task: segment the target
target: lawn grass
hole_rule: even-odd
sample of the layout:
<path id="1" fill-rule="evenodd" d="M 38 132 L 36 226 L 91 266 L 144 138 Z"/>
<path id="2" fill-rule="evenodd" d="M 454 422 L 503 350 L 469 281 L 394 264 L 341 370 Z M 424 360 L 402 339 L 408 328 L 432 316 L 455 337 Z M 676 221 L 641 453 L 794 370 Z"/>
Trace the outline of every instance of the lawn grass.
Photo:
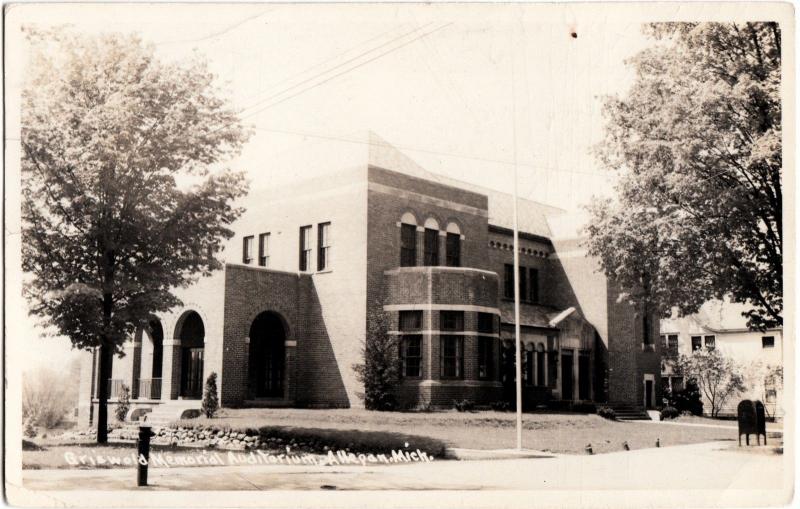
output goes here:
<path id="1" fill-rule="evenodd" d="M 424 412 L 373 412 L 356 409 L 224 409 L 218 418 L 208 419 L 204 418 L 180 421 L 174 424 L 190 427 L 198 425 L 242 429 L 272 426 L 323 430 L 327 433 L 379 432 L 406 433 L 441 441 L 451 447 L 477 449 L 502 449 L 516 447 L 515 413 L 487 411 L 468 413 L 452 411 Z M 523 447 L 543 451 L 572 454 L 583 454 L 587 444 L 591 444 L 594 454 L 623 450 L 623 442 L 627 442 L 630 449 L 654 447 L 657 439 L 662 447 L 720 440 L 730 441 L 736 439 L 736 430 L 661 425 L 651 423 L 610 421 L 593 414 L 543 412 L 523 414 Z"/>

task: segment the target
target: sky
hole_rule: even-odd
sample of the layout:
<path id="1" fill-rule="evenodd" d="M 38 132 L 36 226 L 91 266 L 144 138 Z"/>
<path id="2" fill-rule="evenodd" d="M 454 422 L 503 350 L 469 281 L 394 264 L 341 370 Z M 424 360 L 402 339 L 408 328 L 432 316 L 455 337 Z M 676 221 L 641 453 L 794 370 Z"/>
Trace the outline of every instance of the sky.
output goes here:
<path id="1" fill-rule="evenodd" d="M 653 42 L 642 36 L 639 22 L 572 5 L 380 5 L 159 5 L 155 6 L 107 5 L 59 6 L 51 3 L 44 9 L 29 8 L 19 13 L 26 22 L 46 26 L 65 24 L 80 32 L 135 32 L 156 45 L 157 55 L 168 60 L 184 60 L 194 52 L 207 58 L 225 94 L 242 112 L 243 121 L 254 129 L 254 134 L 238 158 L 227 163 L 230 167 L 247 171 L 255 187 L 270 187 L 335 169 L 337 151 L 367 142 L 363 133 L 370 129 L 430 171 L 508 192 L 512 191 L 516 165 L 519 196 L 574 211 L 594 196 L 611 192 L 614 175 L 600 167 L 590 151 L 603 137 L 602 96 L 624 93 L 633 81 L 633 73 L 624 60 Z M 31 359 L 46 359 L 56 352 L 66 354 L 69 347 L 63 340 L 37 339 L 30 341 Z M 322 145 L 330 152 L 331 165 L 303 164 L 307 144 Z"/>

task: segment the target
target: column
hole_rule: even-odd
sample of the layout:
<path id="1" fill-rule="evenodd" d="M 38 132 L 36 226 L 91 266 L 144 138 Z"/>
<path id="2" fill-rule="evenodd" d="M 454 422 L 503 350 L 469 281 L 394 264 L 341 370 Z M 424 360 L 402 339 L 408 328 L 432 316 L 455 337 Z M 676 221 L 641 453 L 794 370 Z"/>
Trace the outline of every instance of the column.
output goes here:
<path id="1" fill-rule="evenodd" d="M 130 383 L 131 399 L 138 399 L 139 395 L 139 384 L 141 365 L 141 341 L 135 341 L 130 343 L 130 346 L 126 346 L 126 355 L 131 355 L 132 372 L 129 381 L 126 383 Z"/>
<path id="2" fill-rule="evenodd" d="M 416 259 L 416 266 L 425 266 L 424 249 L 424 234 L 425 230 L 423 226 L 417 226 Z"/>
<path id="3" fill-rule="evenodd" d="M 177 399 L 179 395 L 180 385 L 181 342 L 178 337 L 173 339 L 163 339 L 163 346 L 162 377 L 162 400 L 173 399 Z"/>
<path id="4" fill-rule="evenodd" d="M 443 266 L 447 266 L 446 255 L 446 231 L 441 231 L 440 229 L 439 234 L 439 261 L 438 265 Z"/>

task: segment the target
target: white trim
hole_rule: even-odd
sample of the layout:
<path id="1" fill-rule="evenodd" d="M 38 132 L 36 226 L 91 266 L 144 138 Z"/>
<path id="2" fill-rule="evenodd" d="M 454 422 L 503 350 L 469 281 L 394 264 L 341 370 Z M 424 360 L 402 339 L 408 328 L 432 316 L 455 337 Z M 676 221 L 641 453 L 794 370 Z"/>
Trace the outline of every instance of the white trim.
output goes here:
<path id="1" fill-rule="evenodd" d="M 284 346 L 289 347 L 296 347 L 297 345 L 297 341 L 295 340 L 285 340 L 284 345 Z"/>
<path id="2" fill-rule="evenodd" d="M 576 307 L 570 307 L 558 314 L 558 315 L 548 322 L 549 327 L 554 327 L 564 320 L 574 312 L 576 311 Z"/>
<path id="3" fill-rule="evenodd" d="M 402 189 L 374 182 L 369 182 L 368 189 L 370 191 L 378 192 L 395 196 L 403 200 L 415 200 L 426 204 L 438 206 L 466 213 L 488 218 L 488 210 L 454 202 L 449 200 L 441 199 Z"/>
<path id="4" fill-rule="evenodd" d="M 478 312 L 484 312 L 499 315 L 501 314 L 498 308 L 474 305 L 456 304 L 440 304 L 418 303 L 413 303 L 411 304 L 398 304 L 384 305 L 383 307 L 384 311 L 426 310 L 428 311 L 443 310 Z"/>
<path id="5" fill-rule="evenodd" d="M 179 346 L 181 345 L 181 341 L 178 337 L 173 339 L 164 339 L 162 343 L 162 346 Z"/>

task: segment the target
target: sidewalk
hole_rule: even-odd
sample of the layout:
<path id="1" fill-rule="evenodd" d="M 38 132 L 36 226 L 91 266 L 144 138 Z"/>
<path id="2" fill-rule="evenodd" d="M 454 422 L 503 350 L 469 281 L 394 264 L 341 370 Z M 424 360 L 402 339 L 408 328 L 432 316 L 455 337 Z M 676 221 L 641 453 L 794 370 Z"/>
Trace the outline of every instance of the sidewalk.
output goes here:
<path id="1" fill-rule="evenodd" d="M 687 426 L 708 428 L 729 429 L 737 430 L 739 426 L 735 425 L 711 424 L 696 423 L 682 422 L 649 420 L 651 421 L 636 421 L 651 424 L 661 424 L 677 426 Z M 767 427 L 765 431 L 772 433 L 783 433 L 783 428 Z"/>

